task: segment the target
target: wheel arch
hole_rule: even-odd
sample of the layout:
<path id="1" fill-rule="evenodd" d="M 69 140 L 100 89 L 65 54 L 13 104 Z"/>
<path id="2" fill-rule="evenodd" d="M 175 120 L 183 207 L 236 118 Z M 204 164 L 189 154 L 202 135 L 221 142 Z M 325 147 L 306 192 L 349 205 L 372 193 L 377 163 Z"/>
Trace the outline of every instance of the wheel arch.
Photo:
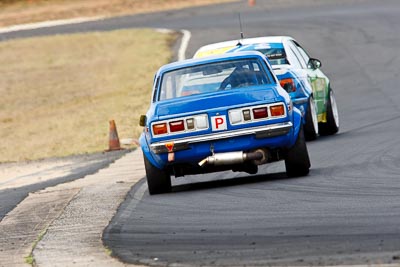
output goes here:
<path id="1" fill-rule="evenodd" d="M 146 138 L 144 134 L 142 134 L 139 139 L 139 144 L 140 142 L 141 147 L 144 157 L 146 157 L 151 164 L 159 169 L 163 169 L 164 166 L 157 161 L 154 157 Z"/>
<path id="2" fill-rule="evenodd" d="M 303 121 L 302 120 L 302 116 L 300 110 L 294 107 L 293 110 L 293 135 L 291 139 L 290 146 L 290 147 L 294 146 L 295 142 L 296 142 L 297 138 L 302 126 Z"/>

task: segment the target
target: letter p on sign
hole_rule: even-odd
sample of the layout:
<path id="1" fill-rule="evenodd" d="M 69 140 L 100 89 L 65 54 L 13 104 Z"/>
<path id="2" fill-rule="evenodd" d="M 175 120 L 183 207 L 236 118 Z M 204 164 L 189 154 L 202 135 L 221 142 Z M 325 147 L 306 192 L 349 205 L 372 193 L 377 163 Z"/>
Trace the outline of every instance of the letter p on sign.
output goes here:
<path id="1" fill-rule="evenodd" d="M 214 116 L 216 117 L 211 117 L 212 129 L 213 131 L 217 131 L 226 130 L 227 128 L 226 116 Z"/>

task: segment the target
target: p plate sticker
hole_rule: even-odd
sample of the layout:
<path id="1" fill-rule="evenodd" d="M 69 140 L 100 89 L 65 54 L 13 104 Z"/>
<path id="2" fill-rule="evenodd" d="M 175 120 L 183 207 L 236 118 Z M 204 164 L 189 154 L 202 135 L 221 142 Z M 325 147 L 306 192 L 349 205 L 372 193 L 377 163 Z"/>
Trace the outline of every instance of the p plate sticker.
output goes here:
<path id="1" fill-rule="evenodd" d="M 222 116 L 217 116 L 211 117 L 212 129 L 212 131 L 220 131 L 225 130 L 227 129 L 227 125 L 226 116 L 224 115 Z"/>

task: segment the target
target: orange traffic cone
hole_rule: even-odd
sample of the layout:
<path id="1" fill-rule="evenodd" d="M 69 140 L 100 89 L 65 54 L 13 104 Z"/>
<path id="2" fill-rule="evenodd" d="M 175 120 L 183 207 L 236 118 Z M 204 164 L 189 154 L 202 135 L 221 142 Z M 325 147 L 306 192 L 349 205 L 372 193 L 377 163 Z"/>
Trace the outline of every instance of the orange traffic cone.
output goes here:
<path id="1" fill-rule="evenodd" d="M 248 5 L 252 7 L 253 6 L 255 6 L 256 2 L 256 0 L 248 0 Z"/>
<path id="2" fill-rule="evenodd" d="M 109 123 L 109 149 L 106 151 L 111 151 L 120 150 L 122 149 L 120 145 L 120 143 L 117 131 L 115 122 L 114 120 L 110 120 Z"/>

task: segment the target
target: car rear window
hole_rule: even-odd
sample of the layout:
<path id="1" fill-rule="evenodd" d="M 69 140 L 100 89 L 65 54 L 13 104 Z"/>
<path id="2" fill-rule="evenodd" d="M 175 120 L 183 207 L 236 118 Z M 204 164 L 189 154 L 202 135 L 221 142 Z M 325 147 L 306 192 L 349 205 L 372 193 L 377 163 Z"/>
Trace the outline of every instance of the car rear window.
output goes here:
<path id="1" fill-rule="evenodd" d="M 197 94 L 202 94 L 238 88 L 248 88 L 271 83 L 271 74 L 267 75 L 259 60 L 255 59 L 242 59 L 238 60 L 232 60 L 220 62 L 215 62 L 196 66 L 188 67 L 168 72 L 163 75 L 161 84 L 158 96 L 158 100 L 163 100 L 182 97 Z"/>
<path id="2" fill-rule="evenodd" d="M 278 65 L 289 64 L 286 55 L 283 45 L 280 43 L 259 43 L 261 44 L 256 44 L 244 46 L 236 51 L 256 51 L 260 52 L 265 55 L 266 55 L 269 60 L 271 65 Z"/>

